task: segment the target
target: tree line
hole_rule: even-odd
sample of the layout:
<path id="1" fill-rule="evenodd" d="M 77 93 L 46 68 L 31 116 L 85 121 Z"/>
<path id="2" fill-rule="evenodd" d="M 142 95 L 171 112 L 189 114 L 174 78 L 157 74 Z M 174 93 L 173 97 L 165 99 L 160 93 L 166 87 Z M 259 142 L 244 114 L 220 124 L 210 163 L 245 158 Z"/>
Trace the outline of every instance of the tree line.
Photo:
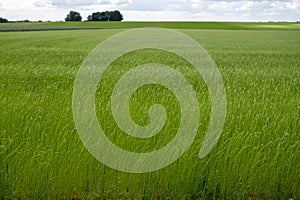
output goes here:
<path id="1" fill-rule="evenodd" d="M 87 17 L 87 21 L 122 21 L 123 19 L 123 15 L 119 12 L 121 11 L 116 10 L 114 11 L 97 12 L 93 13 Z M 70 11 L 66 18 L 65 17 L 65 21 L 82 21 L 82 17 L 80 13 L 76 11 Z"/>

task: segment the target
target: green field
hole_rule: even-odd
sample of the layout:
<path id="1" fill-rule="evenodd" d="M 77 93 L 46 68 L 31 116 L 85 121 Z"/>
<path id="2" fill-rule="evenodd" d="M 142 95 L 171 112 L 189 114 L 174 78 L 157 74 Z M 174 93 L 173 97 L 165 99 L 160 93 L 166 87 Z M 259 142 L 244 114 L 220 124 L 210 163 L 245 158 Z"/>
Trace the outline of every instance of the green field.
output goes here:
<path id="1" fill-rule="evenodd" d="M 300 36 L 300 24 L 248 23 L 160 23 L 128 22 L 126 23 L 68 23 L 58 23 L 0 24 L 0 36 L 0 199 L 188 199 L 300 199 Z M 109 101 L 114 85 L 127 70 L 145 63 L 161 63 L 172 67 L 184 75 L 195 88 L 200 106 L 200 126 L 195 141 L 182 157 L 168 167 L 150 173 L 134 174 L 117 171 L 104 165 L 94 158 L 84 147 L 75 128 L 72 112 L 72 99 L 73 85 L 79 68 L 90 51 L 102 41 L 126 29 L 146 26 L 173 28 L 191 37 L 202 45 L 215 61 L 223 78 L 227 97 L 227 110 L 226 119 L 222 134 L 217 144 L 207 157 L 199 160 L 198 155 L 203 139 L 208 127 L 211 106 L 206 85 L 202 79 L 188 62 L 177 56 L 161 50 L 148 49 L 131 52 L 116 60 L 105 73 L 98 85 L 96 101 L 98 119 L 109 139 L 124 149 L 136 152 L 146 152 L 163 147 L 175 136 L 178 125 L 180 109 L 175 97 L 171 92 L 162 86 L 154 85 L 143 86 L 133 94 L 130 106 L 133 120 L 142 126 L 149 123 L 148 109 L 155 103 L 163 104 L 168 114 L 168 119 L 161 133 L 150 139 L 142 139 L 130 138 L 118 128 L 112 116 Z M 71 29 L 75 27 L 87 30 L 46 30 L 61 29 Z M 19 32 L 26 29 L 41 30 Z"/>
<path id="2" fill-rule="evenodd" d="M 233 30 L 296 30 L 300 31 L 300 23 L 288 22 L 269 22 L 271 23 L 263 22 L 108 22 L 110 23 L 104 22 L 36 22 L 22 23 L 4 23 L 0 24 L 0 31 L 29 31 L 33 30 L 37 31 L 42 30 L 57 30 L 96 29 L 125 29 L 132 28 L 155 27 L 163 28 L 182 29 L 210 29 Z"/>

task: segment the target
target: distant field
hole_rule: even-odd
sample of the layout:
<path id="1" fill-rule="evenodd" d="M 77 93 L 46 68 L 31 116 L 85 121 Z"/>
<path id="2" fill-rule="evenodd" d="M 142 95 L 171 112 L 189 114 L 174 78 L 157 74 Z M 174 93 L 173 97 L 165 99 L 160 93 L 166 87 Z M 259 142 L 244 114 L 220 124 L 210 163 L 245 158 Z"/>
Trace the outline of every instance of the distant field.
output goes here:
<path id="1" fill-rule="evenodd" d="M 105 29 L 109 28 L 118 29 L 138 28 L 147 27 L 173 28 L 180 29 L 215 29 L 238 30 L 300 30 L 300 23 L 271 23 L 263 22 L 265 23 L 253 22 L 31 22 L 29 23 L 4 23 L 0 24 L 0 31 L 18 31 L 41 30 L 59 30 L 82 29 Z"/>
<path id="2" fill-rule="evenodd" d="M 0 24 L 2 31 L 65 28 L 101 28 L 101 30 L 80 30 L 5 32 L 0 32 L 0 199 L 198 199 L 300 199 L 300 193 L 300 49 L 300 25 L 288 23 L 184 23 L 173 23 L 167 22 L 157 23 L 133 22 L 111 23 L 46 23 Z M 199 159 L 197 155 L 207 129 L 211 107 L 206 85 L 189 63 L 177 56 L 164 51 L 149 49 L 132 52 L 123 56 L 113 63 L 98 86 L 96 99 L 98 120 L 112 142 L 129 151 L 146 152 L 163 146 L 174 136 L 174 132 L 177 128 L 180 109 L 175 97 L 169 90 L 157 85 L 149 85 L 141 88 L 133 95 L 131 103 L 132 117 L 136 122 L 142 125 L 149 123 L 147 112 L 150 106 L 157 102 L 163 105 L 171 118 L 167 122 L 163 131 L 149 141 L 130 138 L 116 127 L 111 111 L 109 101 L 114 84 L 127 70 L 144 63 L 155 62 L 167 65 L 181 72 L 194 87 L 200 106 L 200 126 L 195 141 L 179 160 L 165 168 L 151 173 L 135 174 L 120 172 L 109 168 L 97 161 L 84 147 L 77 133 L 72 114 L 72 95 L 74 80 L 82 62 L 95 46 L 107 38 L 128 28 L 146 27 L 144 26 L 175 28 L 191 37 L 201 44 L 213 58 L 222 75 L 227 95 L 227 116 L 221 137 L 211 153 L 203 159 Z M 205 29 L 235 29 L 233 30 L 203 30 Z"/>

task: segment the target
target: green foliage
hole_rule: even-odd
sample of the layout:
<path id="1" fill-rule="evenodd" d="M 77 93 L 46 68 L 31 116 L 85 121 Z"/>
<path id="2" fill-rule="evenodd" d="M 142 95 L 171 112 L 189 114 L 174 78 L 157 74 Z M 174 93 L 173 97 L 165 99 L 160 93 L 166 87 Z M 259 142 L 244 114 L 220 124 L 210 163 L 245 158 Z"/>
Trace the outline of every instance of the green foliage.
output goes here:
<path id="1" fill-rule="evenodd" d="M 66 18 L 65 17 L 65 21 L 81 21 L 82 19 L 82 18 L 79 12 L 74 11 L 70 11 Z"/>
<path id="2" fill-rule="evenodd" d="M 300 24 L 294 23 L 267 23 L 245 22 L 111 22 L 101 23 L 89 21 L 88 23 L 84 22 L 73 23 L 57 22 L 46 22 L 40 23 L 36 22 L 26 23 L 6 23 L 0 25 L 0 31 L 16 31 L 47 30 L 58 30 L 91 29 L 101 29 L 105 28 L 124 29 L 132 28 L 155 27 L 163 28 L 182 29 L 202 29 L 225 30 L 290 30 L 294 31 L 296 30 L 300 30 Z"/>
<path id="3" fill-rule="evenodd" d="M 227 94 L 227 116 L 222 135 L 213 151 L 203 160 L 196 157 L 208 125 L 210 110 L 209 96 L 207 89 L 200 76 L 194 73 L 192 66 L 181 58 L 164 51 L 144 50 L 129 53 L 117 59 L 104 74 L 104 79 L 99 83 L 95 100 L 99 122 L 108 132 L 108 137 L 121 147 L 136 151 L 146 151 L 155 144 L 159 148 L 172 138 L 173 132 L 166 129 L 159 138 L 149 141 L 127 140 L 126 135 L 120 132 L 112 122 L 111 111 L 107 101 L 114 82 L 125 72 L 134 66 L 150 61 L 163 63 L 179 70 L 191 83 L 195 88 L 200 105 L 200 127 L 195 141 L 189 149 L 178 161 L 167 167 L 155 172 L 143 174 L 130 174 L 116 171 L 105 166 L 92 157 L 82 144 L 76 131 L 72 115 L 72 91 L 76 74 L 82 62 L 91 50 L 100 42 L 122 30 L 113 29 L 97 30 L 19 32 L 0 33 L 0 194 L 0 199 L 172 199 L 296 199 L 300 197 L 300 145 L 299 141 L 300 119 L 299 107 L 300 91 L 299 31 L 211 30 L 181 30 L 195 39 L 209 52 L 222 74 Z M 147 110 L 154 103 L 162 103 L 176 122 L 178 106 L 170 92 L 164 88 L 152 84 L 139 89 L 133 96 L 130 103 L 133 119 L 141 124 L 146 124 L 148 119 Z M 170 120 L 167 126 L 173 126 L 174 121 Z"/>
<path id="4" fill-rule="evenodd" d="M 87 19 L 89 20 L 87 21 L 122 21 L 123 19 L 123 17 L 121 13 L 119 12 L 121 11 L 114 10 L 116 11 L 112 11 L 98 12 L 92 13 L 92 15 L 89 15 Z"/>
<path id="5" fill-rule="evenodd" d="M 0 23 L 7 23 L 9 21 L 7 19 L 0 17 Z"/>

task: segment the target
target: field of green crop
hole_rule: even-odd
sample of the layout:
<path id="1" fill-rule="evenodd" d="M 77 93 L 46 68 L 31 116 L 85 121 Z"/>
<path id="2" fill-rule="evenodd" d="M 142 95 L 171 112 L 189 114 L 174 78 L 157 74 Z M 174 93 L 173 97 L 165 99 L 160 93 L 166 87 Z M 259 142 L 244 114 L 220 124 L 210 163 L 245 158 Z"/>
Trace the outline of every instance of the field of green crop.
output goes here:
<path id="1" fill-rule="evenodd" d="M 0 32 L 0 199 L 196 199 L 300 199 L 300 41 L 300 30 L 253 30 L 249 23 L 249 30 L 214 30 L 177 27 L 179 31 L 188 35 L 201 44 L 213 58 L 223 78 L 227 97 L 227 110 L 226 119 L 222 134 L 217 144 L 207 157 L 203 159 L 197 157 L 208 126 L 211 106 L 206 85 L 202 79 L 188 62 L 177 56 L 161 50 L 147 49 L 131 52 L 117 59 L 105 73 L 98 86 L 95 102 L 98 121 L 110 140 L 124 149 L 136 152 L 147 152 L 163 147 L 173 138 L 177 131 L 180 114 L 180 107 L 174 95 L 164 87 L 157 85 L 147 85 L 140 88 L 133 94 L 130 104 L 132 119 L 142 126 L 149 123 L 148 108 L 157 103 L 164 105 L 168 115 L 168 119 L 162 131 L 151 139 L 138 139 L 129 137 L 118 128 L 111 113 L 110 98 L 114 86 L 123 74 L 133 67 L 146 63 L 162 63 L 179 71 L 189 80 L 197 94 L 200 110 L 200 126 L 195 141 L 182 157 L 168 167 L 150 173 L 134 174 L 117 171 L 102 164 L 87 151 L 81 141 L 75 127 L 72 112 L 72 99 L 73 85 L 79 68 L 90 51 L 105 39 L 125 29 L 78 30 L 7 32 Z"/>
<path id="2" fill-rule="evenodd" d="M 110 23 L 104 22 L 29 22 L 27 23 L 4 23 L 0 24 L 0 31 L 25 31 L 36 30 L 34 31 L 43 30 L 57 30 L 96 29 L 125 29 L 132 28 L 155 27 L 163 28 L 182 29 L 205 29 L 238 30 L 293 30 L 300 31 L 300 23 L 288 22 L 272 22 L 268 23 L 264 22 L 108 22 Z"/>

